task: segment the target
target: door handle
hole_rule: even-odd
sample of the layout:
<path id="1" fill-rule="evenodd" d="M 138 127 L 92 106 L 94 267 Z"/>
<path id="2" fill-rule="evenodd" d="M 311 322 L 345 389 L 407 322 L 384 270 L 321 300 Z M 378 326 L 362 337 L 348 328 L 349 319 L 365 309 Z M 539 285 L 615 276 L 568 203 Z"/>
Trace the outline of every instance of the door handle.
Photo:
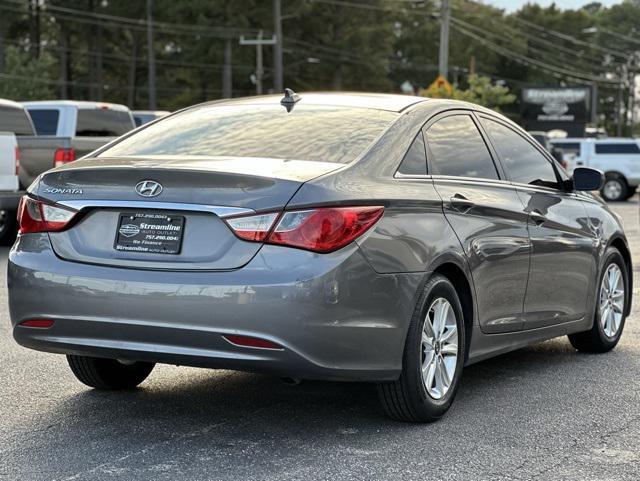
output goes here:
<path id="1" fill-rule="evenodd" d="M 452 208 L 461 212 L 466 212 L 472 208 L 475 204 L 470 200 L 461 194 L 456 194 L 450 198 L 450 203 Z"/>
<path id="2" fill-rule="evenodd" d="M 540 225 L 544 223 L 547 219 L 541 212 L 537 210 L 534 210 L 529 213 L 529 216 L 533 222 L 537 225 Z"/>

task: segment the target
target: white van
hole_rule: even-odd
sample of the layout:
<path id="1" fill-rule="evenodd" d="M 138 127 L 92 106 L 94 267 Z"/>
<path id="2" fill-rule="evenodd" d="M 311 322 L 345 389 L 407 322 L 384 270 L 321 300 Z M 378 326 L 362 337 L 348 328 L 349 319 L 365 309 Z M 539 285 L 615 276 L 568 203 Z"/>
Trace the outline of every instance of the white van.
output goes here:
<path id="1" fill-rule="evenodd" d="M 551 139 L 552 145 L 563 152 L 563 159 L 566 163 L 567 169 L 571 171 L 576 167 L 584 166 L 598 169 L 604 171 L 606 180 L 601 192 L 603 197 L 608 201 L 623 201 L 634 195 L 640 182 L 640 143 L 638 139 L 628 138 L 608 138 L 604 139 L 582 138 Z"/>

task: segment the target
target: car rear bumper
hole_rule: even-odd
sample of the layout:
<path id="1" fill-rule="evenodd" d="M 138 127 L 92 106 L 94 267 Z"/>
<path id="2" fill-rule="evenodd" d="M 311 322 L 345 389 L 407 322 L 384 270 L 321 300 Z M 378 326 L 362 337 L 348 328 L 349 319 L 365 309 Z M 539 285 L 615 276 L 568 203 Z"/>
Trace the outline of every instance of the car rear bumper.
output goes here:
<path id="1" fill-rule="evenodd" d="M 424 274 L 377 274 L 364 258 L 355 244 L 332 254 L 323 255 L 275 246 L 264 246 L 246 266 L 239 270 L 214 272 L 160 271 L 105 267 L 61 260 L 53 253 L 47 233 L 21 236 L 10 253 L 8 278 L 10 310 L 14 337 L 21 345 L 42 351 L 196 366 L 255 371 L 308 379 L 349 380 L 391 380 L 399 376 L 406 334 L 415 303 L 415 297 Z M 234 346 L 224 338 L 225 334 L 243 335 L 269 340 L 282 346 L 281 351 Z M 53 327 L 46 329 L 19 326 L 23 320 L 42 318 L 55 320 Z"/>

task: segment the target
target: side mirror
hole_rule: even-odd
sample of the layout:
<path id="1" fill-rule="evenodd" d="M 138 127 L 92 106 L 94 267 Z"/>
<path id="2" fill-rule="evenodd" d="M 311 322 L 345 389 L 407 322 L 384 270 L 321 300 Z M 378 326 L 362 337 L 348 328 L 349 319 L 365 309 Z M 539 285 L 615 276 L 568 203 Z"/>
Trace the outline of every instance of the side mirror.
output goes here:
<path id="1" fill-rule="evenodd" d="M 600 190 L 604 183 L 604 174 L 600 171 L 595 169 L 584 167 L 576 167 L 573 172 L 573 186 L 575 190 L 582 191 L 591 191 Z"/>

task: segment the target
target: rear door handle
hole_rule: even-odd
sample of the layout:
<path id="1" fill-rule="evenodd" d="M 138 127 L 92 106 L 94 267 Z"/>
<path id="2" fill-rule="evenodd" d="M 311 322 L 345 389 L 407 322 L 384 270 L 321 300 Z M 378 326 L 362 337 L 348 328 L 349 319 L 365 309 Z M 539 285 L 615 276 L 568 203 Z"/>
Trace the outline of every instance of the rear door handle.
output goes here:
<path id="1" fill-rule="evenodd" d="M 529 213 L 529 215 L 531 219 L 536 225 L 540 225 L 544 223 L 547 219 L 542 213 L 537 210 L 534 210 Z"/>
<path id="2" fill-rule="evenodd" d="M 472 208 L 475 204 L 470 200 L 461 194 L 456 194 L 450 198 L 451 207 L 456 210 L 462 212 L 466 212 Z"/>

